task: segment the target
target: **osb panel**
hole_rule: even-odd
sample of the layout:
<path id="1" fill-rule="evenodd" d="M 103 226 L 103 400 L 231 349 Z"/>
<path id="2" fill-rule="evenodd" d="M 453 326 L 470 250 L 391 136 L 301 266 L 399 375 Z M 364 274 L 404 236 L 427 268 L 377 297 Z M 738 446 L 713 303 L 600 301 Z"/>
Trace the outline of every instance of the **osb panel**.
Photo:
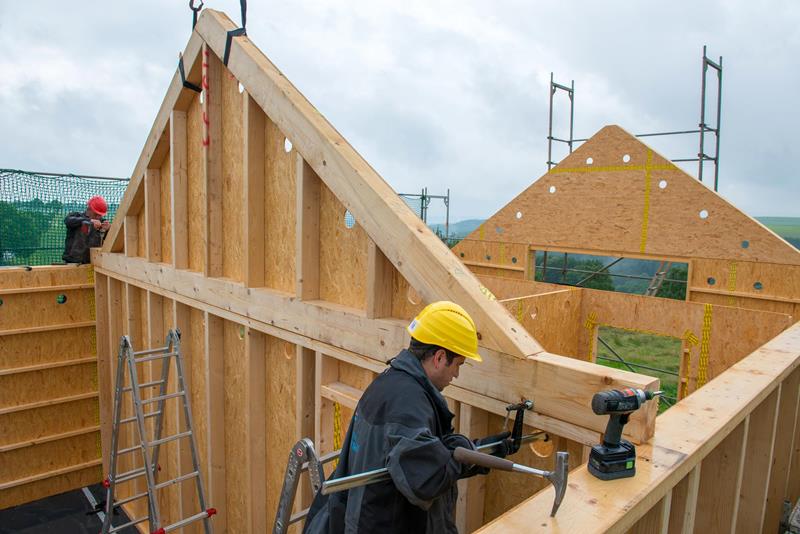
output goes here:
<path id="1" fill-rule="evenodd" d="M 728 203 L 721 197 L 650 149 L 646 145 L 617 126 L 607 126 L 484 223 L 486 228 L 502 228 L 503 241 L 530 243 L 612 253 L 618 255 L 643 253 L 673 257 L 730 259 L 800 265 L 800 253 L 767 229 Z M 480 231 L 476 230 L 467 238 L 480 240 Z M 704 220 L 699 216 L 703 209 L 709 214 Z M 748 241 L 748 248 L 743 248 L 742 241 Z M 625 154 L 631 158 L 627 163 L 623 159 Z"/>
<path id="2" fill-rule="evenodd" d="M 248 437 L 246 426 L 248 405 L 245 393 L 248 376 L 248 363 L 245 348 L 245 328 L 229 321 L 224 321 L 223 332 L 225 402 L 224 407 L 224 433 L 226 469 L 226 490 L 225 501 L 227 517 L 227 529 L 231 532 L 245 532 L 249 529 L 246 505 L 250 489 L 247 484 L 241 483 L 248 478 L 247 451 Z"/>
<path id="3" fill-rule="evenodd" d="M 0 482 L 7 482 L 44 473 L 78 464 L 95 460 L 100 458 L 98 434 L 95 432 L 9 451 L 0 455 Z"/>
<path id="4" fill-rule="evenodd" d="M 94 326 L 72 328 L 54 332 L 50 331 L 0 336 L 0 369 L 6 369 L 48 363 L 66 361 L 86 357 L 93 356 L 94 348 L 92 343 Z M 70 350 L 65 350 L 66 346 Z"/>
<path id="5" fill-rule="evenodd" d="M 484 506 L 484 522 L 489 522 L 507 511 L 540 490 L 548 486 L 549 482 L 544 479 L 516 473 L 512 473 L 493 470 L 486 477 L 486 484 Z M 570 468 L 574 468 L 581 465 L 583 445 L 557 436 L 550 436 L 551 441 L 547 443 L 541 443 L 523 444 L 518 452 L 511 458 L 516 463 L 546 470 L 553 470 L 555 463 L 555 451 L 568 451 Z M 488 436 L 503 431 L 503 418 L 496 415 L 489 415 Z M 525 426 L 524 434 L 532 433 L 535 429 Z M 541 453 L 548 453 L 545 457 L 534 452 L 534 446 Z M 484 436 L 468 436 L 473 439 Z M 510 419 L 509 427 L 513 424 Z"/>
<path id="6" fill-rule="evenodd" d="M 0 376 L 0 408 L 16 406 L 79 394 L 97 391 L 97 365 L 93 361 L 84 364 L 37 371 Z"/>
<path id="7" fill-rule="evenodd" d="M 571 289 L 567 288 L 556 292 L 511 300 L 503 303 L 506 308 L 529 333 L 536 338 L 548 352 L 580 359 L 586 359 L 586 354 L 581 354 L 579 342 L 580 338 L 582 294 L 580 289 Z"/>
<path id="8" fill-rule="evenodd" d="M 692 274 L 691 287 L 702 289 L 725 291 L 750 294 L 763 298 L 776 297 L 780 299 L 793 299 L 800 303 L 800 265 L 783 265 L 771 263 L 760 263 L 737 261 L 713 260 L 697 260 L 692 263 Z M 756 288 L 756 284 L 760 284 L 761 289 Z"/>
<path id="9" fill-rule="evenodd" d="M 92 312 L 94 303 L 93 288 L 77 289 L 11 294 L 2 296 L 3 303 L 0 307 L 0 330 L 14 329 L 38 326 L 63 325 L 92 320 Z M 67 298 L 62 305 L 56 301 L 60 294 Z"/>
<path id="10" fill-rule="evenodd" d="M 371 371 L 349 364 L 343 362 L 339 362 L 339 376 L 338 381 L 363 391 L 371 384 L 376 375 Z M 343 439 L 352 418 L 354 411 L 341 405 L 341 439 Z"/>
<path id="11" fill-rule="evenodd" d="M 267 525 L 273 525 L 283 481 L 289 452 L 299 437 L 295 435 L 296 419 L 296 385 L 297 381 L 296 364 L 296 346 L 275 337 L 266 336 L 266 367 L 267 373 L 266 402 L 267 412 L 265 448 L 267 472 L 267 492 L 266 499 Z"/>
<path id="12" fill-rule="evenodd" d="M 414 318 L 424 307 L 427 303 L 423 301 L 419 294 L 397 270 L 393 268 L 393 273 L 392 317 L 410 320 Z"/>
<path id="13" fill-rule="evenodd" d="M 265 121 L 264 164 L 265 173 L 264 192 L 265 256 L 264 260 L 265 272 L 264 280 L 267 287 L 291 293 L 295 292 L 296 226 L 296 173 L 295 168 L 296 150 L 286 151 L 285 136 L 267 116 Z"/>
<path id="14" fill-rule="evenodd" d="M 726 295 L 709 293 L 693 290 L 690 294 L 689 300 L 693 302 L 714 304 L 718 305 L 729 306 L 786 314 L 792 316 L 794 321 L 800 320 L 800 303 L 794 303 Z"/>
<path id="15" fill-rule="evenodd" d="M 244 248 L 243 215 L 244 192 L 243 165 L 242 105 L 243 97 L 238 88 L 238 81 L 225 69 L 222 75 L 222 200 L 222 220 L 223 224 L 222 257 L 223 276 L 239 281 L 243 281 Z"/>
<path id="16" fill-rule="evenodd" d="M 522 297 L 563 290 L 569 288 L 562 285 L 540 282 L 536 282 L 529 280 L 516 280 L 503 276 L 494 276 L 479 274 L 478 278 L 481 283 L 494 294 L 498 300 L 503 300 L 511 298 Z"/>
<path id="17" fill-rule="evenodd" d="M 22 267 L 3 269 L 0 273 L 0 289 L 6 289 L 36 287 L 46 287 L 89 283 L 93 282 L 91 266 L 87 265 L 76 266 L 70 265 L 68 266 L 36 266 L 28 270 Z"/>
<path id="18" fill-rule="evenodd" d="M 168 153 L 164 159 L 160 171 L 160 202 L 161 220 L 160 227 L 161 249 L 161 261 L 165 263 L 172 263 L 172 223 L 171 200 L 171 153 Z"/>
<path id="19" fill-rule="evenodd" d="M 199 97 L 195 96 L 189 106 L 187 113 L 187 199 L 189 270 L 203 272 L 205 267 L 206 233 L 206 204 L 203 159 L 203 133 L 202 112 Z"/>
<path id="20" fill-rule="evenodd" d="M 472 264 L 465 264 L 470 271 L 477 276 L 491 276 L 504 277 L 516 280 L 524 280 L 525 276 L 524 272 L 516 270 Z"/>
<path id="21" fill-rule="evenodd" d="M 490 232 L 495 234 L 488 237 L 486 241 L 467 239 L 462 240 L 451 250 L 465 263 L 469 264 L 480 263 L 482 268 L 487 269 L 491 266 L 505 267 L 509 269 L 500 269 L 498 275 L 504 276 L 524 278 L 529 246 L 527 242 L 519 243 L 505 242 L 502 230 L 500 233 Z M 494 230 L 503 228 L 495 225 Z M 481 229 L 477 231 L 481 236 Z"/>
<path id="22" fill-rule="evenodd" d="M 75 489 L 99 483 L 103 477 L 101 466 L 100 465 L 49 478 L 6 490 L 0 491 L 0 509 L 26 503 Z"/>
<path id="23" fill-rule="evenodd" d="M 181 347 L 184 352 L 187 369 L 186 373 L 189 378 L 189 385 L 191 404 L 194 413 L 202 414 L 207 412 L 207 390 L 208 386 L 206 369 L 205 338 L 206 323 L 204 312 L 194 308 L 190 308 L 190 318 L 189 331 L 183 334 Z M 208 480 L 208 474 L 205 470 L 208 463 L 208 422 L 206 417 L 200 416 L 193 418 L 193 422 L 198 455 L 204 480 Z"/>
<path id="24" fill-rule="evenodd" d="M 99 417 L 97 398 L 92 398 L 0 415 L 0 446 L 24 442 L 97 425 Z"/>
<path id="25" fill-rule="evenodd" d="M 359 309 L 366 309 L 366 268 L 368 260 L 368 237 L 357 222 L 351 229 L 345 226 L 345 208 L 327 187 L 321 184 L 320 229 L 320 249 L 319 253 L 320 269 L 320 298 L 324 300 Z"/>
<path id="26" fill-rule="evenodd" d="M 581 321 L 642 332 L 696 340 L 684 345 L 690 350 L 691 364 L 689 374 L 692 379 L 690 389 L 694 389 L 693 384 L 697 376 L 699 359 L 705 327 L 707 331 L 708 351 L 708 379 L 713 378 L 772 338 L 792 323 L 788 315 L 714 305 L 708 311 L 703 304 L 666 299 L 624 294 L 584 288 Z M 590 329 L 581 329 L 581 349 L 588 352 Z M 706 325 L 706 317 L 710 322 L 710 329 Z"/>

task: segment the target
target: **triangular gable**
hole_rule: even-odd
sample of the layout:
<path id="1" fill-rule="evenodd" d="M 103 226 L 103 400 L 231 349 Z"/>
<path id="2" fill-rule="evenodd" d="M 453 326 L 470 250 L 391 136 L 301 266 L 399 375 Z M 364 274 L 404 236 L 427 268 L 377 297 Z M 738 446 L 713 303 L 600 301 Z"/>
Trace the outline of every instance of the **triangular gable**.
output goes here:
<path id="1" fill-rule="evenodd" d="M 205 9 L 184 54 L 189 80 L 205 84 L 205 76 L 217 75 L 231 88 L 241 83 L 250 99 L 287 138 L 313 172 L 352 215 L 368 237 L 418 294 L 423 303 L 446 298 L 459 303 L 476 319 L 484 346 L 518 357 L 539 353 L 543 349 L 501 305 L 485 296 L 477 279 L 400 199 L 390 187 L 254 45 L 245 37 L 233 38 L 227 72 L 217 58 L 200 58 L 203 41 L 218 59 L 224 55 L 227 33 L 237 26 L 222 13 Z M 176 74 L 137 165 L 104 249 L 108 251 L 120 251 L 123 244 L 122 224 L 127 215 L 134 215 L 148 203 L 147 194 L 142 195 L 143 184 L 150 178 L 169 172 L 170 166 L 186 166 L 186 158 L 173 153 L 161 163 L 156 156 L 168 141 L 177 122 L 196 122 L 200 116 L 211 138 L 225 138 L 229 115 L 206 105 L 199 114 L 195 95 L 184 87 Z M 192 251 L 205 247 L 205 259 L 199 263 L 208 276 L 224 276 L 223 258 L 218 250 L 229 209 L 210 209 L 204 216 L 209 236 L 205 242 L 191 243 L 197 236 L 190 216 L 188 228 L 174 231 L 188 233 L 188 252 L 174 245 L 169 255 L 181 255 L 184 268 L 199 270 L 192 266 Z M 204 172 L 222 173 L 219 161 L 223 156 L 224 147 L 212 156 L 205 155 Z M 212 189 L 209 184 L 202 193 L 208 198 L 227 195 L 225 176 L 221 176 Z M 233 122 L 231 132 L 249 127 Z M 147 247 L 161 236 L 147 235 Z M 147 257 L 161 262 L 160 252 Z M 189 181 L 188 204 L 194 199 Z M 172 193 L 163 190 L 161 202 Z M 297 163 L 288 172 L 297 173 Z M 189 109 L 175 114 L 172 109 Z M 176 176 L 186 171 L 173 169 Z M 149 227 L 158 227 L 157 218 Z M 189 151 L 198 149 L 190 142 Z M 190 165 L 199 158 L 189 157 Z M 169 210 L 168 202 L 160 210 Z M 214 113 L 222 120 L 213 120 Z"/>
<path id="2" fill-rule="evenodd" d="M 618 126 L 606 126 L 490 218 L 466 239 L 528 244 L 567 250 L 674 258 L 704 258 L 800 265 L 800 252 L 772 232 Z"/>

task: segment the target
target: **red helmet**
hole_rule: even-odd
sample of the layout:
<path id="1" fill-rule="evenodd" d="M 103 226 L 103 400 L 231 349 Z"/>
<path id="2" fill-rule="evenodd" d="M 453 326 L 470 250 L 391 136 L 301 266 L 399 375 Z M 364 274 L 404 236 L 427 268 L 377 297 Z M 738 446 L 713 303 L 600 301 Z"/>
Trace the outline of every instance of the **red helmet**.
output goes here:
<path id="1" fill-rule="evenodd" d="M 108 208 L 107 204 L 105 200 L 102 196 L 97 195 L 92 197 L 91 197 L 87 203 L 88 208 L 89 208 L 97 214 L 102 217 L 103 217 L 107 214 Z"/>

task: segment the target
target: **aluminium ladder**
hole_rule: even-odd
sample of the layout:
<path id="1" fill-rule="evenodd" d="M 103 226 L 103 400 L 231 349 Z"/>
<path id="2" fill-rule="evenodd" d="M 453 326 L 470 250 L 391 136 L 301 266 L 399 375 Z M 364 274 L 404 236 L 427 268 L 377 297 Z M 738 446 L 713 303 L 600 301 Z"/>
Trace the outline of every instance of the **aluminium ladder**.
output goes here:
<path id="1" fill-rule="evenodd" d="M 117 364 L 113 427 L 110 460 L 110 474 L 103 483 L 106 488 L 105 516 L 101 534 L 110 534 L 147 521 L 152 534 L 164 534 L 174 531 L 202 519 L 206 534 L 212 534 L 213 530 L 209 520 L 217 511 L 213 508 L 207 508 L 192 424 L 190 402 L 184 378 L 182 357 L 180 347 L 180 331 L 170 329 L 166 339 L 166 346 L 142 351 L 135 352 L 128 336 L 121 337 Z M 191 479 L 195 480 L 200 512 L 163 527 L 157 497 L 157 490 Z M 157 481 L 159 449 L 161 444 L 185 438 L 189 440 L 194 472 L 163 481 Z M 161 437 L 165 401 L 174 398 L 181 398 L 186 429 L 168 437 Z M 118 506 L 147 497 L 148 503 L 148 514 L 117 526 L 112 526 L 113 510 Z M 116 485 L 143 477 L 146 481 L 147 491 L 114 502 Z M 161 379 L 139 384 L 137 364 L 160 360 L 162 364 Z M 141 451 L 143 466 L 124 473 L 117 473 L 117 461 L 119 456 Z M 139 440 L 132 446 L 118 451 L 120 426 L 135 422 Z M 135 416 L 122 418 L 123 395 L 131 393 Z M 177 377 L 177 392 L 167 393 L 168 378 L 173 357 L 175 362 Z M 155 418 L 154 439 L 148 439 L 144 419 Z M 158 395 L 143 399 L 141 394 L 142 390 L 158 386 Z M 157 403 L 156 410 L 145 413 L 145 405 Z M 125 387 L 125 371 L 127 367 L 130 377 L 130 386 Z"/>

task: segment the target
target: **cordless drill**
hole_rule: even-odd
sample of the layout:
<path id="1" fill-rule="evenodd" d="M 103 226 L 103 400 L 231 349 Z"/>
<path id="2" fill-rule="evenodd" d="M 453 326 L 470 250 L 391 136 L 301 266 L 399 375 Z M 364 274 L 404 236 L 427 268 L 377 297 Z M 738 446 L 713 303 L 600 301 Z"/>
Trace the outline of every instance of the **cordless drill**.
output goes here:
<path id="1" fill-rule="evenodd" d="M 635 476 L 635 446 L 628 441 L 621 438 L 624 425 L 628 422 L 630 414 L 638 409 L 646 402 L 661 394 L 661 391 L 644 391 L 640 389 L 626 388 L 622 390 L 609 390 L 597 393 L 592 398 L 592 409 L 596 415 L 610 415 L 602 443 L 592 447 L 587 470 L 602 481 Z"/>

